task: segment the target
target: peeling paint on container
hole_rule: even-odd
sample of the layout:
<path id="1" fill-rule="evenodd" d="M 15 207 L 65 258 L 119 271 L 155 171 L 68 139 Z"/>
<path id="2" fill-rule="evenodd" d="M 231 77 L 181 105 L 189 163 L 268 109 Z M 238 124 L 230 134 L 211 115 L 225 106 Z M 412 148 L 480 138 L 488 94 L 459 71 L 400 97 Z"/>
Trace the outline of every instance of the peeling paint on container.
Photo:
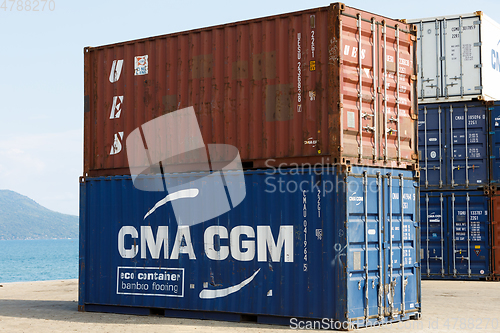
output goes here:
<path id="1" fill-rule="evenodd" d="M 412 171 L 354 167 L 346 173 L 330 168 L 275 172 L 268 170 L 245 171 L 246 197 L 241 203 L 224 214 L 202 223 L 181 228 L 170 203 L 160 207 L 150 216 L 144 216 L 166 193 L 142 191 L 134 188 L 131 176 L 114 176 L 81 179 L 79 310 L 98 311 L 119 313 L 154 314 L 177 317 L 234 320 L 253 318 L 259 322 L 292 325 L 291 318 L 314 319 L 331 318 L 333 323 L 355 327 L 419 318 L 421 298 L 418 240 L 420 233 L 417 221 L 418 185 Z M 165 175 L 166 182 L 190 182 L 208 174 L 187 173 Z M 230 171 L 225 176 L 225 184 L 230 187 L 240 180 Z M 139 181 L 146 185 L 158 181 L 158 176 L 140 176 Z M 200 210 L 211 209 L 210 195 Z M 204 184 L 199 190 L 203 196 L 206 188 Z"/>
<path id="2" fill-rule="evenodd" d="M 226 144 L 238 147 L 245 169 L 266 168 L 284 163 L 338 164 L 417 169 L 416 107 L 414 46 L 417 41 L 411 25 L 336 3 L 326 7 L 97 47 L 89 47 L 84 49 L 85 93 L 84 176 L 128 175 L 127 153 L 124 141 L 133 130 L 150 120 L 178 109 L 194 107 L 205 143 Z"/>

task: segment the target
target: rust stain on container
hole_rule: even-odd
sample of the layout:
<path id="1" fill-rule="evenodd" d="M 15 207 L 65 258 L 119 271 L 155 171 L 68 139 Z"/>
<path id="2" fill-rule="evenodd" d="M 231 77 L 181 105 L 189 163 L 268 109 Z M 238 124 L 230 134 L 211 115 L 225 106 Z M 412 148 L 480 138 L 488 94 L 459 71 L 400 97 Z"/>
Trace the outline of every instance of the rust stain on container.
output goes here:
<path id="1" fill-rule="evenodd" d="M 415 39 L 410 25 L 336 3 L 326 7 L 104 46 L 85 49 L 85 121 L 84 174 L 90 176 L 129 174 L 125 141 L 132 131 L 146 122 L 164 114 L 190 106 L 194 107 L 205 144 L 218 143 L 233 145 L 238 148 L 245 168 L 260 168 L 295 163 L 358 165 L 417 169 L 416 102 L 413 76 L 415 72 Z"/>

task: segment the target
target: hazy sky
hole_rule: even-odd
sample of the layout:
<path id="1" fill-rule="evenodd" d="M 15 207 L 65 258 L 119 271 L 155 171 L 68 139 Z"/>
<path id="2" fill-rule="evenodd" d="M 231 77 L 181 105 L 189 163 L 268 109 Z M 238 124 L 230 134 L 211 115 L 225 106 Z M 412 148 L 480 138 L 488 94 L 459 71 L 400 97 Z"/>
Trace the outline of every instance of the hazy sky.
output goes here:
<path id="1" fill-rule="evenodd" d="M 83 47 L 95 46 L 266 16 L 328 5 L 328 1 L 309 0 L 263 1 L 257 0 L 241 2 L 231 1 L 69 1 L 60 0 L 39 1 L 38 12 L 33 11 L 35 2 L 17 1 L 10 11 L 13 1 L 6 1 L 0 13 L 0 189 L 9 189 L 28 196 L 49 209 L 70 214 L 78 215 L 79 199 L 78 179 L 83 172 Z M 357 0 L 343 2 L 347 5 L 393 18 L 417 18 L 468 13 L 480 10 L 500 23 L 500 0 L 452 1 L 421 1 Z"/>

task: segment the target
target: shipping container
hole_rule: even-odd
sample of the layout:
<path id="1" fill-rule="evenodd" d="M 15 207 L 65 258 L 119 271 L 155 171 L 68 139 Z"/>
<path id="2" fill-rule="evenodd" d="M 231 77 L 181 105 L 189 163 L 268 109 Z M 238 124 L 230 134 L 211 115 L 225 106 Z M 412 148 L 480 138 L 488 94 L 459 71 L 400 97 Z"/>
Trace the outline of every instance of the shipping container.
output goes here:
<path id="1" fill-rule="evenodd" d="M 500 196 L 494 195 L 491 199 L 492 224 L 491 229 L 491 238 L 492 258 L 491 262 L 492 278 L 495 280 L 500 280 Z"/>
<path id="2" fill-rule="evenodd" d="M 255 320 L 259 322 L 293 325 L 293 318 L 316 320 L 328 318 L 337 324 L 352 328 L 419 318 L 421 299 L 417 216 L 418 185 L 414 171 L 353 167 L 342 173 L 335 168 L 284 170 L 225 171 L 221 173 L 191 173 L 139 176 L 134 181 L 131 176 L 112 176 L 81 179 L 79 310 L 93 311 L 225 320 Z M 162 206 L 158 204 L 176 195 L 154 190 L 158 182 L 168 184 L 183 184 L 199 191 L 200 201 L 185 198 Z M 213 209 L 228 198 L 232 202 L 231 209 L 217 216 Z M 218 185 L 226 188 L 221 200 L 211 190 Z M 200 223 L 190 223 L 204 213 L 215 217 Z M 244 199 L 235 194 L 243 189 Z M 185 208 L 180 210 L 173 204 L 177 202 Z"/>
<path id="3" fill-rule="evenodd" d="M 281 164 L 306 163 L 376 166 L 416 170 L 418 165 L 416 136 L 417 102 L 415 87 L 415 51 L 416 37 L 411 25 L 336 3 L 325 7 L 108 45 L 84 48 L 85 129 L 84 134 L 84 176 L 129 175 L 125 141 L 129 134 L 149 121 L 177 110 L 193 106 L 205 144 L 226 144 L 234 146 L 239 150 L 245 169 L 267 168 Z M 189 170 L 199 171 L 194 164 Z"/>
<path id="4" fill-rule="evenodd" d="M 500 47 L 498 43 L 500 36 L 500 25 L 482 12 L 478 11 L 470 14 L 443 16 L 430 18 L 410 20 L 417 28 L 418 49 L 417 56 L 418 80 L 418 94 L 419 104 L 470 100 L 474 99 L 487 101 L 500 100 L 500 91 L 497 83 L 500 78 Z"/>
<path id="5" fill-rule="evenodd" d="M 487 188 L 489 181 L 488 130 L 489 108 L 481 102 L 457 102 L 453 103 L 440 103 L 419 105 L 420 118 L 418 124 L 419 150 L 421 173 L 421 185 L 423 190 L 444 189 L 468 189 Z"/>
<path id="6" fill-rule="evenodd" d="M 421 249 L 422 279 L 456 279 L 477 280 L 488 279 L 490 275 L 490 261 L 491 257 L 490 236 L 490 220 L 489 207 L 490 199 L 480 191 L 455 191 L 451 192 L 435 191 L 422 191 L 420 203 L 421 215 Z"/>
<path id="7" fill-rule="evenodd" d="M 496 188 L 500 182 L 500 102 L 496 101 L 489 107 L 490 113 L 490 150 L 491 148 L 490 157 L 491 157 L 490 164 L 490 182 L 494 185 L 492 190 L 496 192 Z"/>

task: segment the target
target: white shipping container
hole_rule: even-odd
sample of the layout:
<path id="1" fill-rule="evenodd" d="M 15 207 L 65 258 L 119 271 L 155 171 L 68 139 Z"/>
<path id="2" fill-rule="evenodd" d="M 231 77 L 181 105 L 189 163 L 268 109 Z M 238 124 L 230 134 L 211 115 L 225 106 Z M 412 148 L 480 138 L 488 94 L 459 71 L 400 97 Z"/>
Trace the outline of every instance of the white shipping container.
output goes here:
<path id="1" fill-rule="evenodd" d="M 408 22 L 415 24 L 417 28 L 417 48 L 418 91 L 419 103 L 429 103 L 470 100 L 474 99 L 483 100 L 500 100 L 500 41 L 500 25 L 479 11 L 471 14 L 457 15 L 411 20 Z"/>

